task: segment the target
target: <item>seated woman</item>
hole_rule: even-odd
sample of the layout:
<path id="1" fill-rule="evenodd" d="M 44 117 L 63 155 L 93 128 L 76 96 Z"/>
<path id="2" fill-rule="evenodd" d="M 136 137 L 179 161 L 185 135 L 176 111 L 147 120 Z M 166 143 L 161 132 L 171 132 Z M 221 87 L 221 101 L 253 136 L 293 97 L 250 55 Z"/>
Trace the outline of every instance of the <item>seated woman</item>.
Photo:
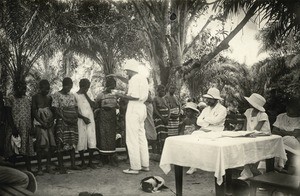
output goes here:
<path id="1" fill-rule="evenodd" d="M 246 118 L 244 122 L 243 130 L 254 131 L 254 130 L 266 133 L 270 133 L 271 131 L 268 115 L 265 113 L 265 109 L 263 107 L 266 102 L 266 100 L 260 95 L 256 93 L 254 93 L 249 97 L 245 97 L 245 98 L 251 106 L 250 108 L 246 110 L 244 114 Z M 248 164 L 244 166 L 244 170 L 243 170 L 239 179 L 244 180 L 253 177 L 253 172 L 255 176 L 256 175 L 260 175 L 260 171 L 257 169 L 258 163 L 254 164 Z"/>
<path id="2" fill-rule="evenodd" d="M 295 171 L 295 165 L 293 159 L 296 158 L 292 155 L 295 154 L 299 154 L 300 148 L 300 142 L 299 144 L 300 138 L 300 100 L 296 98 L 291 98 L 290 100 L 289 98 L 286 108 L 286 113 L 279 114 L 276 119 L 275 123 L 273 125 L 272 133 L 275 134 L 279 135 L 283 137 L 283 141 L 286 147 L 288 160 L 285 167 L 288 171 L 288 173 L 293 174 Z M 283 168 L 278 168 L 281 169 Z"/>

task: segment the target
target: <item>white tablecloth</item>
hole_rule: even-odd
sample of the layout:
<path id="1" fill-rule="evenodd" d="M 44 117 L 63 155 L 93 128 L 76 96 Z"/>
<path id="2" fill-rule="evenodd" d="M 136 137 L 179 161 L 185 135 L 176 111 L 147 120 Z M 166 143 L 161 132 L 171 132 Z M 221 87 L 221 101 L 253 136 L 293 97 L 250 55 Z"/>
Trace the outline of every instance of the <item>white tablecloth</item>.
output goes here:
<path id="1" fill-rule="evenodd" d="M 243 166 L 250 163 L 255 163 L 261 160 L 276 157 L 283 159 L 283 164 L 287 159 L 282 138 L 283 137 L 277 135 L 254 137 L 256 138 L 242 137 L 237 137 L 233 138 L 229 137 L 222 137 L 221 133 L 207 133 L 203 132 L 200 134 L 168 137 L 165 142 L 160 163 L 160 167 L 166 175 L 171 169 L 171 164 L 187 167 L 192 167 L 201 169 L 206 171 L 215 172 L 214 175 L 217 179 L 217 183 L 221 185 L 223 181 L 222 176 L 225 175 L 225 170 L 229 168 L 234 168 Z"/>

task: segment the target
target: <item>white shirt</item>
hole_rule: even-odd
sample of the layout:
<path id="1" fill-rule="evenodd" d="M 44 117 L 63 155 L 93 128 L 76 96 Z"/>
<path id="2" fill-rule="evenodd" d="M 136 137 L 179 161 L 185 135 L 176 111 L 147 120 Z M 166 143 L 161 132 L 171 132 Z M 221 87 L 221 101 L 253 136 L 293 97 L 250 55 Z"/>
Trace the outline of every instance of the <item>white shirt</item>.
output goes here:
<path id="1" fill-rule="evenodd" d="M 268 117 L 268 115 L 264 112 L 259 111 L 257 115 L 255 117 L 251 116 L 253 109 L 254 108 L 250 108 L 246 110 L 244 114 L 245 115 L 247 120 L 247 124 L 246 128 L 248 131 L 252 131 L 256 129 L 255 128 L 260 121 L 265 121 L 263 125 L 260 130 L 262 132 L 266 133 L 270 133 L 271 131 L 270 125 Z"/>
<path id="2" fill-rule="evenodd" d="M 128 91 L 127 95 L 130 96 L 140 99 L 137 101 L 144 103 L 147 99 L 148 98 L 149 86 L 147 79 L 143 75 L 139 74 L 135 74 L 135 75 L 131 77 L 131 78 L 128 82 Z M 136 102 L 135 100 L 131 100 L 128 102 Z"/>
<path id="3" fill-rule="evenodd" d="M 224 130 L 224 126 L 225 120 L 227 113 L 227 111 L 225 107 L 219 103 L 217 103 L 213 108 L 209 106 L 205 107 L 198 118 L 197 119 L 197 125 L 198 125 L 206 129 L 208 129 L 214 131 L 222 131 Z"/>
<path id="4" fill-rule="evenodd" d="M 278 115 L 274 124 L 272 125 L 280 129 L 287 131 L 294 131 L 294 129 L 300 129 L 300 117 L 290 117 L 286 114 L 288 113 L 283 113 Z"/>
<path id="5" fill-rule="evenodd" d="M 286 112 L 278 115 L 274 124 L 273 125 L 273 126 L 283 130 L 291 132 L 295 130 L 296 129 L 300 129 L 300 117 L 289 117 Z M 283 141 L 286 146 L 285 146 L 287 150 L 295 154 L 300 154 L 300 144 L 298 138 L 296 138 L 293 136 L 284 136 L 283 139 Z M 290 148 L 287 149 L 287 146 L 288 147 Z"/>

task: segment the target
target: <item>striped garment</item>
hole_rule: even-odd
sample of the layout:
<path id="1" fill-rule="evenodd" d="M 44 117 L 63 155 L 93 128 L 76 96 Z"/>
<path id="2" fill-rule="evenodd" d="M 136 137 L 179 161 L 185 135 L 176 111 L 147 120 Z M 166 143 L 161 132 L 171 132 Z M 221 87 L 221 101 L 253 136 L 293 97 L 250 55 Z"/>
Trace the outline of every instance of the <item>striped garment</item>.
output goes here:
<path id="1" fill-rule="evenodd" d="M 168 136 L 171 136 L 178 135 L 179 123 L 179 108 L 174 108 L 170 110 L 171 114 L 167 127 L 168 129 Z"/>
<path id="2" fill-rule="evenodd" d="M 68 122 L 66 122 L 62 119 L 57 119 L 56 124 L 56 136 L 58 148 L 59 151 L 65 151 L 70 150 L 76 147 L 78 143 L 78 127 L 77 123 L 78 119 L 78 115 L 75 107 L 65 107 L 61 109 L 63 114 L 64 118 L 68 119 Z"/>

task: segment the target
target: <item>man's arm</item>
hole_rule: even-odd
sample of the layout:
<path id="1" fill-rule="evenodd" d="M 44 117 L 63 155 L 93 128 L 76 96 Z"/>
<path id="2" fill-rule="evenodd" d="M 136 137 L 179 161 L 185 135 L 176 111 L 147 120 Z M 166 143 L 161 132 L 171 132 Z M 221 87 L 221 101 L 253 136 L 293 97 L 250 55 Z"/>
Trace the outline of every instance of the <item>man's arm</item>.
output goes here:
<path id="1" fill-rule="evenodd" d="M 96 108 L 96 103 L 90 99 L 90 98 L 86 92 L 85 94 L 84 94 L 87 100 L 92 108 L 92 109 Z"/>
<path id="2" fill-rule="evenodd" d="M 118 79 L 124 83 L 128 84 L 128 79 L 120 75 L 116 74 L 110 74 L 105 77 L 114 77 Z"/>
<path id="3" fill-rule="evenodd" d="M 225 108 L 224 108 L 220 111 L 214 111 L 219 113 L 216 115 L 210 116 L 206 116 L 203 120 L 210 124 L 216 124 L 222 121 L 226 118 L 227 112 Z"/>
<path id="4" fill-rule="evenodd" d="M 196 122 L 198 126 L 202 127 L 206 127 L 210 124 L 208 122 L 204 121 L 204 119 L 206 115 L 207 112 L 206 111 L 208 110 L 204 109 L 201 113 L 199 117 L 197 118 L 197 122 Z"/>

